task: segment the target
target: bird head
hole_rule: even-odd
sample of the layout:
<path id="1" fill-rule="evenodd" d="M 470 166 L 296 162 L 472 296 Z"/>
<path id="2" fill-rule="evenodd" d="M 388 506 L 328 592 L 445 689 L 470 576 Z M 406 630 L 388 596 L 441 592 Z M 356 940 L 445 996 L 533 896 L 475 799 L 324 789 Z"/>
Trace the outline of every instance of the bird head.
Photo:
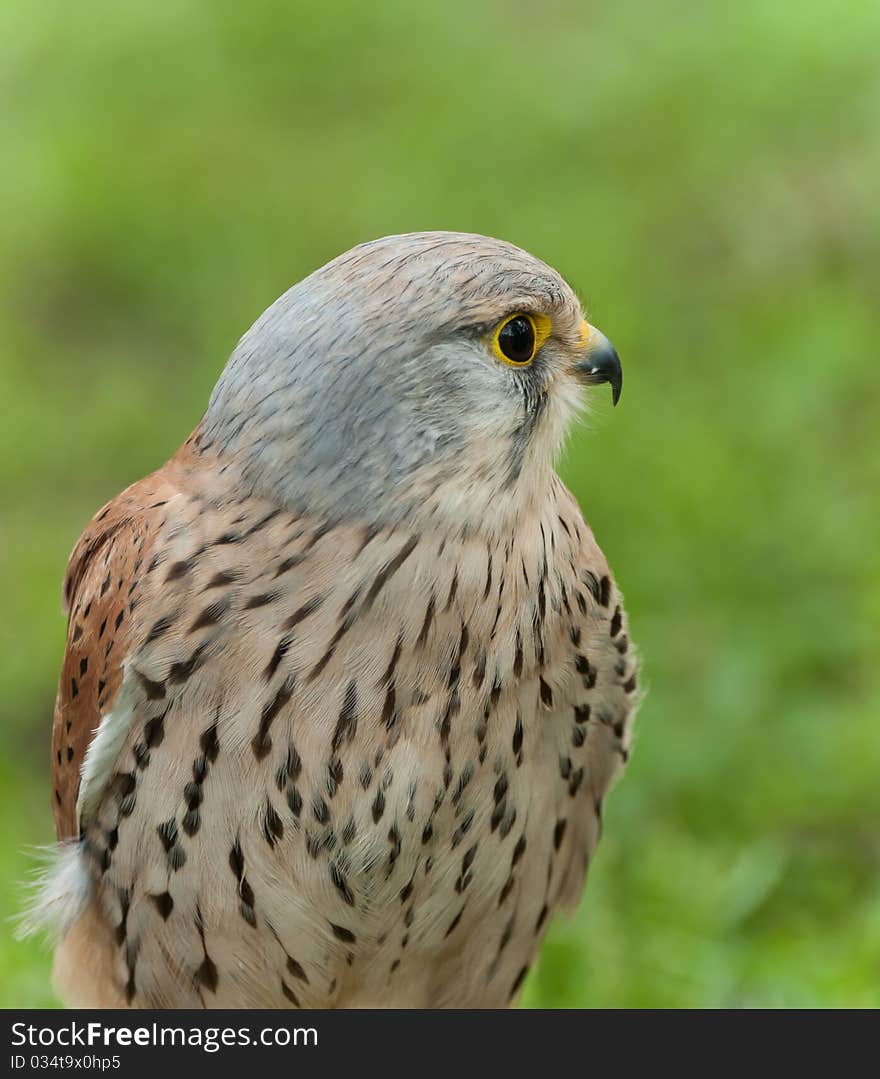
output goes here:
<path id="1" fill-rule="evenodd" d="M 517 513 L 547 490 L 554 459 L 587 387 L 608 381 L 616 404 L 622 385 L 620 362 L 608 340 L 586 322 L 576 295 L 557 272 L 530 254 L 508 243 L 478 235 L 436 232 L 391 236 L 354 247 L 298 283 L 267 309 L 241 339 L 214 390 L 199 436 L 205 450 L 232 458 L 248 488 L 289 508 L 336 519 L 370 520 L 384 525 L 415 518 L 470 528 Z"/>

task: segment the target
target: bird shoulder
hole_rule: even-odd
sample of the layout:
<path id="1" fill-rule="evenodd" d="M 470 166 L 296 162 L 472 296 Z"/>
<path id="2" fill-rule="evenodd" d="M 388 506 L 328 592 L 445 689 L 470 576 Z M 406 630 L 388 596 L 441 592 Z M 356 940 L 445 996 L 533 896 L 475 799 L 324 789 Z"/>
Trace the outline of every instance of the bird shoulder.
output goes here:
<path id="1" fill-rule="evenodd" d="M 129 487 L 98 512 L 77 541 L 69 560 L 63 586 L 63 609 L 69 616 L 66 649 L 56 698 L 52 738 L 53 808 L 58 840 L 73 838 L 79 833 L 77 806 L 85 758 L 106 714 L 111 709 L 122 682 L 123 662 L 129 649 L 134 614 L 149 566 L 155 537 L 163 517 L 163 508 L 177 491 L 162 470 Z"/>

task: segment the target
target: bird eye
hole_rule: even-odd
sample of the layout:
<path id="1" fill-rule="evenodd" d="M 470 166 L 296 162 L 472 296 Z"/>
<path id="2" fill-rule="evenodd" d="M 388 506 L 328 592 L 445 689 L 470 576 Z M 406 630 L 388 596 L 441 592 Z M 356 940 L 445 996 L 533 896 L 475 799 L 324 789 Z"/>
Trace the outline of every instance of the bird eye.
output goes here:
<path id="1" fill-rule="evenodd" d="M 530 363 L 534 357 L 537 345 L 536 326 L 531 316 L 521 313 L 517 313 L 506 318 L 496 329 L 493 340 L 493 350 L 498 358 L 509 364 L 516 366 L 524 366 Z"/>

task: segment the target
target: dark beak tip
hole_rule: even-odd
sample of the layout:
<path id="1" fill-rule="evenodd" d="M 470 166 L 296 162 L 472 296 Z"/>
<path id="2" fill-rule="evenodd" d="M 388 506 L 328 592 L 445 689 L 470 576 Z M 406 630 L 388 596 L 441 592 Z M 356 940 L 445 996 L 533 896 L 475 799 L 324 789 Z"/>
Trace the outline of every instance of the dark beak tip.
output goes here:
<path id="1" fill-rule="evenodd" d="M 622 368 L 615 352 L 616 368 L 609 374 L 609 381 L 612 391 L 612 406 L 616 407 L 622 394 L 623 378 Z"/>

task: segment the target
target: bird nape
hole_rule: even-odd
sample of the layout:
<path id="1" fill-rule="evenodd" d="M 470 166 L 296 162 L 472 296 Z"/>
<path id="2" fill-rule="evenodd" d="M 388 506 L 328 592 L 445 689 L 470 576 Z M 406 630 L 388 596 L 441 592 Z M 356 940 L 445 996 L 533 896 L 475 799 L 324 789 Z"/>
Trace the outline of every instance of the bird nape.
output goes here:
<path id="1" fill-rule="evenodd" d="M 201 423 L 167 464 L 108 503 L 91 521 L 71 555 L 64 587 L 69 626 L 52 735 L 53 801 L 60 847 L 31 919 L 57 931 L 55 985 L 70 1004 L 143 1007 L 502 1007 L 515 1000 L 554 910 L 577 900 L 600 830 L 602 800 L 627 755 L 638 688 L 620 594 L 580 509 L 554 472 L 554 458 L 588 386 L 609 381 L 615 401 L 621 390 L 621 363 L 607 340 L 586 322 L 575 294 L 553 269 L 513 245 L 475 235 L 423 232 L 356 246 L 287 291 L 246 332 L 222 373 Z"/>

